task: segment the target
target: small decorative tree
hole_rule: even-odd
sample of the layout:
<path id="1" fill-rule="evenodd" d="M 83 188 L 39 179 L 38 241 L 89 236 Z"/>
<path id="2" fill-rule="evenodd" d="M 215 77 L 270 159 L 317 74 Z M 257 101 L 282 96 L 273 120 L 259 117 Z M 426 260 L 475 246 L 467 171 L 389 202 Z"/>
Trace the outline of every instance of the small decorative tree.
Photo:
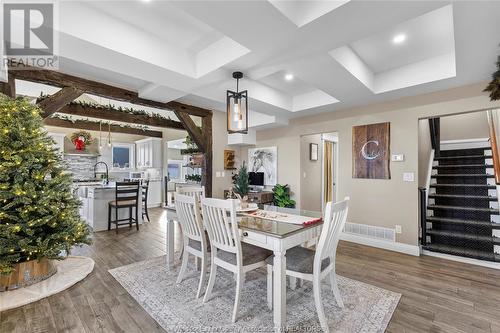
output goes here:
<path id="1" fill-rule="evenodd" d="M 245 196 L 247 195 L 249 190 L 248 185 L 248 176 L 247 167 L 243 161 L 243 164 L 239 169 L 234 182 L 233 191 L 236 194 L 240 196 L 239 198 L 240 200 L 244 200 Z"/>
<path id="2" fill-rule="evenodd" d="M 490 97 L 491 101 L 500 100 L 500 56 L 498 56 L 497 63 L 496 62 L 497 67 L 497 71 L 492 75 L 492 80 L 484 90 L 490 92 Z"/>
<path id="3" fill-rule="evenodd" d="M 40 109 L 23 99 L 11 99 L 0 93 L 0 254 L 0 273 L 7 274 L 13 271 L 16 265 L 38 259 L 62 259 L 64 252 L 69 253 L 72 247 L 77 244 L 90 243 L 88 226 L 80 219 L 78 209 L 80 203 L 73 195 L 71 186 L 72 182 L 70 175 L 64 172 L 62 160 L 53 147 L 54 142 L 43 129 Z"/>

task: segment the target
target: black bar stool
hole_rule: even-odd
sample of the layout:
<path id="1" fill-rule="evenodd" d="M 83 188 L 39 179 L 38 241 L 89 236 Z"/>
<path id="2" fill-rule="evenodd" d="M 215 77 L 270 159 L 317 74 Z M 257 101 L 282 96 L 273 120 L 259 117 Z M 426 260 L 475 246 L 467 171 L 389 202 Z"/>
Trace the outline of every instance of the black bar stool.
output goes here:
<path id="1" fill-rule="evenodd" d="M 141 188 L 142 188 L 141 194 L 142 192 L 142 217 L 144 221 L 144 216 L 146 216 L 149 223 L 150 221 L 150 220 L 148 212 L 148 205 L 147 200 L 148 202 L 149 183 L 151 181 L 147 180 L 143 180 Z"/>
<path id="2" fill-rule="evenodd" d="M 111 224 L 116 224 L 116 233 L 118 233 L 118 226 L 123 225 L 129 224 L 130 228 L 135 220 L 136 228 L 139 231 L 138 216 L 139 185 L 140 186 L 139 182 L 116 182 L 115 191 L 115 200 L 108 203 L 108 230 L 111 230 Z M 129 208 L 129 217 L 121 219 L 118 218 L 118 209 Z M 111 220 L 112 211 L 113 207 L 115 211 L 115 220 Z M 135 207 L 135 218 L 133 218 L 132 212 Z"/>

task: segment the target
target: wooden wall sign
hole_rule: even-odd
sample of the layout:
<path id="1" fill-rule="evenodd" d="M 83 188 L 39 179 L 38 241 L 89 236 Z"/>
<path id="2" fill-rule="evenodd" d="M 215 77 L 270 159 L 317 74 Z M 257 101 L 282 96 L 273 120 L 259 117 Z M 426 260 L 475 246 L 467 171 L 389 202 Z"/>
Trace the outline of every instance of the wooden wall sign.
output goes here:
<path id="1" fill-rule="evenodd" d="M 352 131 L 353 149 L 353 178 L 384 179 L 390 179 L 390 122 L 358 126 L 354 126 Z"/>
<path id="2" fill-rule="evenodd" d="M 235 151 L 233 150 L 224 150 L 224 169 L 227 170 L 232 170 L 236 169 L 235 166 Z"/>

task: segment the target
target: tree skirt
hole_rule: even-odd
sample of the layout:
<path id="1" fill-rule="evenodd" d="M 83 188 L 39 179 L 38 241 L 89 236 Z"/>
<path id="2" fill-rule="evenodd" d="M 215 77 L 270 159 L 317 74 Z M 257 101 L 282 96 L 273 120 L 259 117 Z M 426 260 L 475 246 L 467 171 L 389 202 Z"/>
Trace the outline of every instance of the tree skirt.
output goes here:
<path id="1" fill-rule="evenodd" d="M 273 332 L 272 311 L 268 310 L 266 298 L 266 270 L 260 270 L 249 272 L 243 285 L 237 321 L 233 325 L 231 318 L 235 294 L 235 283 L 233 274 L 219 268 L 211 300 L 205 303 L 195 297 L 199 279 L 199 272 L 194 269 L 193 265 L 189 265 L 186 277 L 182 283 L 176 284 L 179 265 L 170 271 L 166 266 L 166 258 L 163 256 L 113 269 L 109 271 L 117 280 L 156 321 L 168 332 L 189 332 L 213 329 L 218 332 Z M 326 278 L 322 287 L 322 299 L 331 332 L 384 332 L 400 299 L 400 294 L 338 275 L 339 286 L 345 305 L 343 309 L 337 306 Z M 293 290 L 287 289 L 287 324 L 290 332 L 321 332 L 312 292 L 312 283 L 305 281 L 302 287 Z"/>
<path id="2" fill-rule="evenodd" d="M 0 292 L 0 311 L 4 311 L 31 303 L 60 292 L 70 287 L 83 279 L 92 272 L 94 266 L 94 262 L 91 258 L 78 256 L 70 256 L 64 260 L 54 262 L 57 269 L 57 273 L 43 281 L 27 287 L 5 292 Z"/>

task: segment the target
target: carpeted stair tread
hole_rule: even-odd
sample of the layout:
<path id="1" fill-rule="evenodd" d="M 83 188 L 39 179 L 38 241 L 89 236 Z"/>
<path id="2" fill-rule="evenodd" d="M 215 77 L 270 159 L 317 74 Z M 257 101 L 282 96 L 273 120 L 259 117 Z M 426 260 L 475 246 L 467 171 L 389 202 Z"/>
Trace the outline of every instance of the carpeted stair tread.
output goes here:
<path id="1" fill-rule="evenodd" d="M 432 229 L 428 229 L 426 234 L 437 236 L 446 237 L 450 237 L 468 240 L 480 241 L 482 242 L 493 243 L 496 245 L 500 244 L 500 238 L 495 237 L 491 236 L 475 235 L 473 234 L 456 231 L 436 230 Z"/>
<path id="2" fill-rule="evenodd" d="M 431 184 L 430 186 L 431 188 L 444 187 L 464 187 L 481 188 L 496 189 L 496 186 L 494 185 L 480 184 Z"/>
<path id="3" fill-rule="evenodd" d="M 493 178 L 496 176 L 489 174 L 438 174 L 434 175 L 431 175 L 431 178 L 448 177 L 480 177 Z"/>
<path id="4" fill-rule="evenodd" d="M 450 168 L 472 168 L 476 167 L 493 168 L 493 165 L 485 164 L 453 164 L 449 165 L 439 165 L 433 166 L 433 169 Z"/>
<path id="5" fill-rule="evenodd" d="M 440 244 L 429 244 L 422 247 L 426 250 L 429 250 L 434 252 L 438 252 L 452 255 L 463 256 L 472 258 L 497 262 L 500 262 L 500 256 L 493 252 L 489 252 L 471 249 L 462 248 L 462 247 L 451 246 Z"/>
<path id="6" fill-rule="evenodd" d="M 496 223 L 487 221 L 472 220 L 468 220 L 456 218 L 433 217 L 430 216 L 426 218 L 427 222 L 436 223 L 447 223 L 457 225 L 466 225 L 482 227 L 490 227 L 494 229 L 500 229 L 500 223 Z"/>
<path id="7" fill-rule="evenodd" d="M 497 197 L 489 196 L 471 195 L 453 194 L 429 194 L 428 198 L 446 198 L 455 199 L 453 198 L 460 199 L 482 199 L 484 200 L 495 201 L 499 199 Z"/>
<path id="8" fill-rule="evenodd" d="M 447 160 L 466 159 L 481 159 L 492 158 L 492 156 L 490 155 L 461 155 L 457 156 L 452 156 L 440 157 L 436 157 L 433 159 L 438 161 L 441 160 Z"/>
<path id="9" fill-rule="evenodd" d="M 465 210 L 481 212 L 487 212 L 493 214 L 500 214 L 499 210 L 497 209 L 492 208 L 474 207 L 453 206 L 443 205 L 428 205 L 427 208 L 430 209 L 438 209 L 459 210 Z"/>

